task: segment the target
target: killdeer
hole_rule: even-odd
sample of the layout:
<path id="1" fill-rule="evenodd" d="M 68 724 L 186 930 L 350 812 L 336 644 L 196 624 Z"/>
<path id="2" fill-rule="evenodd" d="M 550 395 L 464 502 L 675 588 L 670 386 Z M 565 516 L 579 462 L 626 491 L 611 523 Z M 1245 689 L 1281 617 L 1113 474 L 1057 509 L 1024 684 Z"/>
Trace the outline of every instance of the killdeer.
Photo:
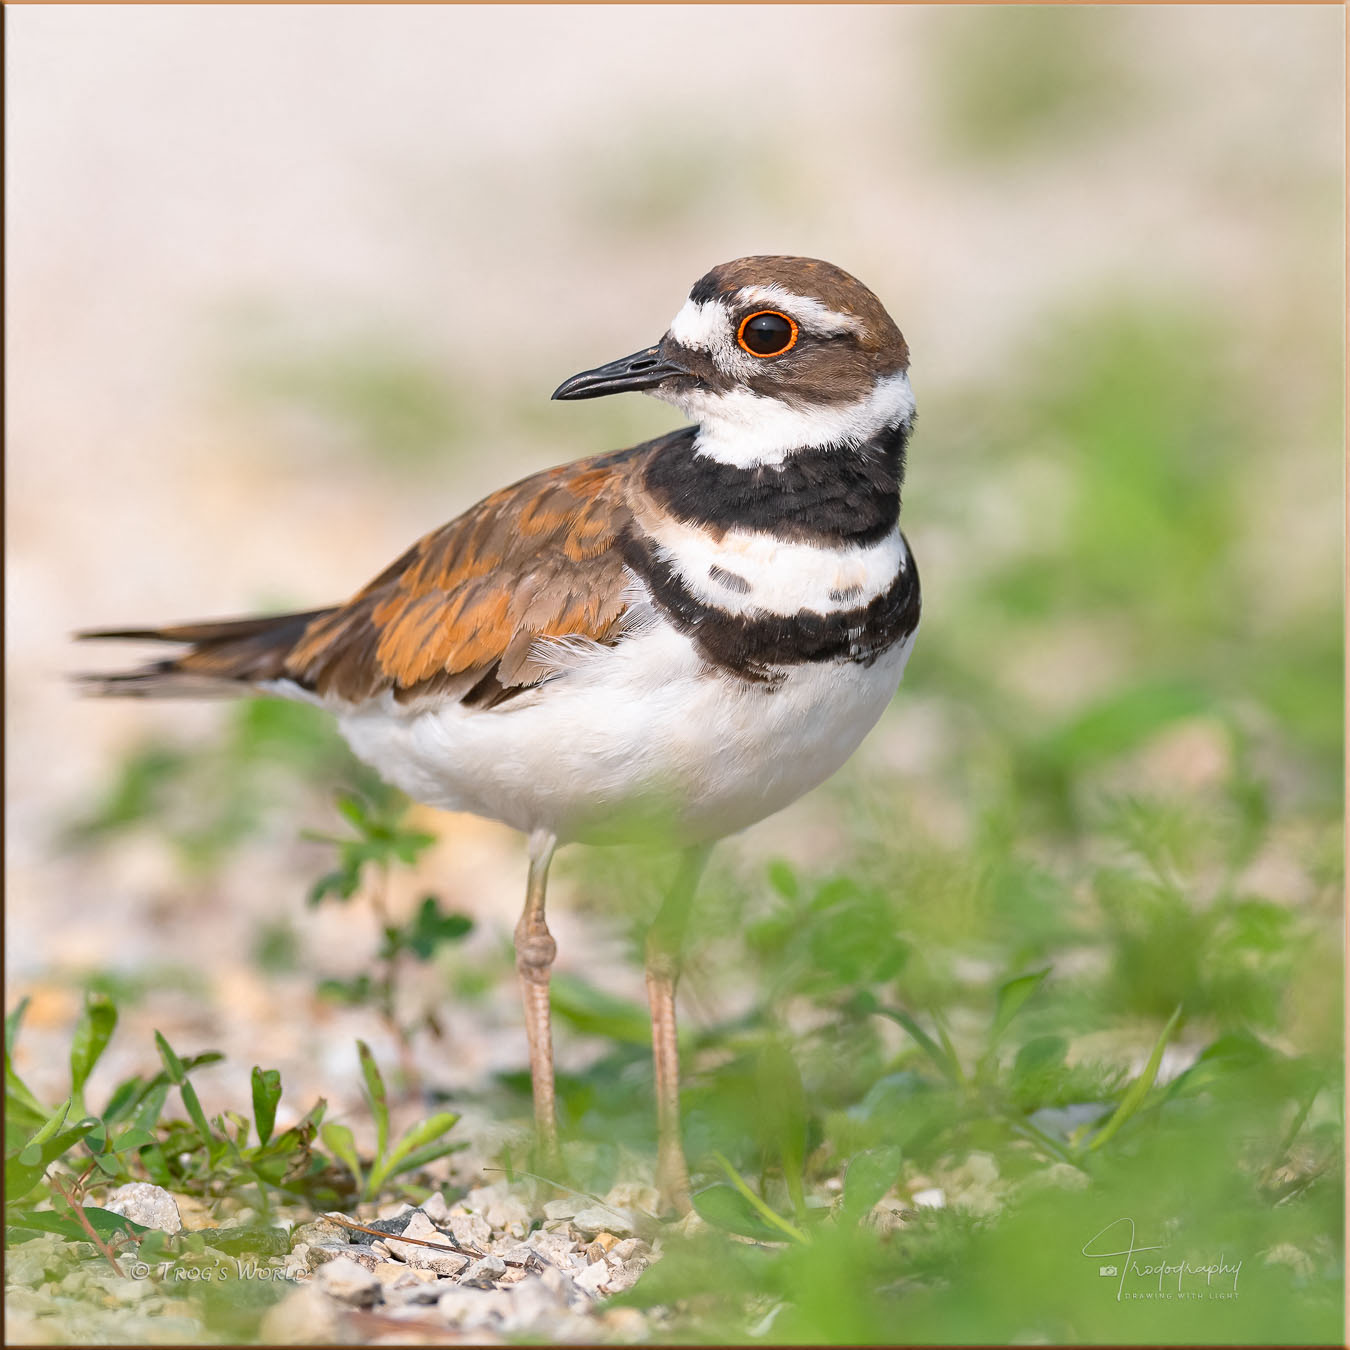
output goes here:
<path id="1" fill-rule="evenodd" d="M 710 844 L 781 809 L 834 773 L 854 751 L 895 694 L 920 621 L 920 579 L 898 522 L 905 447 L 915 417 L 904 337 L 871 290 L 831 263 L 790 256 L 756 256 L 717 266 L 698 281 L 658 344 L 566 379 L 552 397 L 570 401 L 641 390 L 675 406 L 694 424 L 630 448 L 558 466 L 501 489 L 419 542 L 343 605 L 299 613 L 80 635 L 184 643 L 186 651 L 129 672 L 88 677 L 95 692 L 136 696 L 234 690 L 306 700 L 331 710 L 355 753 L 415 800 L 504 822 L 528 836 L 529 878 L 515 941 L 530 1051 L 537 1133 L 546 1157 L 558 1156 L 548 983 L 556 949 L 545 920 L 546 878 L 556 846 L 567 841 L 604 841 L 645 820 L 682 847 L 681 867 L 646 942 L 646 978 L 652 1015 L 661 1192 L 680 1210 L 688 1207 L 688 1176 L 679 1134 L 675 991 L 689 906 Z"/>

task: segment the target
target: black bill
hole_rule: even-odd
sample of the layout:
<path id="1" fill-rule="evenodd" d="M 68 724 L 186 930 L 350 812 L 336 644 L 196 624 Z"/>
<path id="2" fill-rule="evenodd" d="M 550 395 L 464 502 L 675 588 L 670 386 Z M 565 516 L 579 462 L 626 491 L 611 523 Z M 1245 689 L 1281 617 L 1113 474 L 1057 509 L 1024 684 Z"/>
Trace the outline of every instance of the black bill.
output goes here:
<path id="1" fill-rule="evenodd" d="M 631 355 L 578 374 L 563 382 L 552 394 L 554 400 L 580 400 L 622 392 L 649 390 L 669 377 L 690 374 L 686 368 L 665 358 L 657 345 Z"/>

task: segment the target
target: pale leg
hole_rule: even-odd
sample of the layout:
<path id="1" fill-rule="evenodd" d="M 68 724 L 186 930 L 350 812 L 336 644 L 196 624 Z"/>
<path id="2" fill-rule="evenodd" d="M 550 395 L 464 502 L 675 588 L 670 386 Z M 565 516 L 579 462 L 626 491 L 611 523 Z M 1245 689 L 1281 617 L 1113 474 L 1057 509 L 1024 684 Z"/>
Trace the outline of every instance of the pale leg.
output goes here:
<path id="1" fill-rule="evenodd" d="M 690 905 L 708 855 L 708 846 L 686 850 L 681 859 L 677 878 L 656 916 L 646 943 L 646 980 L 652 1019 L 653 1051 L 658 1127 L 657 1183 L 664 1203 L 685 1214 L 690 1208 L 688 1172 L 681 1139 L 679 1104 L 679 1067 L 675 995 Z"/>
<path id="2" fill-rule="evenodd" d="M 536 1130 L 543 1169 L 557 1173 L 561 1163 L 556 1115 L 549 993 L 550 974 L 557 946 L 545 923 L 545 898 L 548 870 L 556 845 L 556 836 L 546 831 L 536 831 L 529 838 L 530 866 L 524 910 L 515 930 L 516 963 L 521 985 L 529 1046 Z"/>

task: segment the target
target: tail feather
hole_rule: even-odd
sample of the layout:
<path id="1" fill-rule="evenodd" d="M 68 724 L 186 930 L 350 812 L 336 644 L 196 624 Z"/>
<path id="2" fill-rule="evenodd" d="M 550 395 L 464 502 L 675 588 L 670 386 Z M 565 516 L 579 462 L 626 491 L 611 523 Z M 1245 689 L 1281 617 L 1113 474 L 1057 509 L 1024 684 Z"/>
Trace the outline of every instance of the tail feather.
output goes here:
<path id="1" fill-rule="evenodd" d="M 122 672 L 84 674 L 76 677 L 87 693 L 106 696 L 197 697 L 248 692 L 250 688 L 292 678 L 285 669 L 288 655 L 312 622 L 332 612 L 327 609 L 298 613 L 176 625 L 152 629 L 113 629 L 84 631 L 75 635 L 80 640 L 148 641 L 187 644 L 187 652 Z"/>

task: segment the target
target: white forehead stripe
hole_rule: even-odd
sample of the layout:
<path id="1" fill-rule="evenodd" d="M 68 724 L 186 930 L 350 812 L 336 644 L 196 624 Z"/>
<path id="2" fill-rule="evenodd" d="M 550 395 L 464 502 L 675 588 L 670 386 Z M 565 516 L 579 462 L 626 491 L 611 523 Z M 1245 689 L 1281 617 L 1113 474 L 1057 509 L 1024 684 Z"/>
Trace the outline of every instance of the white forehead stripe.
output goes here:
<path id="1" fill-rule="evenodd" d="M 850 403 L 794 405 L 782 398 L 757 395 L 741 387 L 722 394 L 696 389 L 660 394 L 699 424 L 694 452 L 740 467 L 780 464 L 795 451 L 809 448 L 857 446 L 879 433 L 911 420 L 916 406 L 906 373 L 898 372 L 879 380 L 868 395 Z"/>
<path id="2" fill-rule="evenodd" d="M 731 327 L 731 313 L 721 300 L 711 300 L 699 303 L 691 299 L 686 301 L 671 323 L 668 333 L 677 343 L 692 350 L 706 351 L 716 359 L 720 356 L 725 359 L 735 352 L 735 337 Z"/>
<path id="3" fill-rule="evenodd" d="M 874 544 L 832 547 L 785 541 L 769 533 L 731 529 L 717 539 L 697 526 L 664 517 L 649 529 L 660 556 L 672 566 L 689 592 L 699 601 L 734 616 L 765 614 L 787 617 L 808 611 L 824 615 L 862 608 L 887 591 L 907 565 L 907 550 L 898 528 Z"/>

